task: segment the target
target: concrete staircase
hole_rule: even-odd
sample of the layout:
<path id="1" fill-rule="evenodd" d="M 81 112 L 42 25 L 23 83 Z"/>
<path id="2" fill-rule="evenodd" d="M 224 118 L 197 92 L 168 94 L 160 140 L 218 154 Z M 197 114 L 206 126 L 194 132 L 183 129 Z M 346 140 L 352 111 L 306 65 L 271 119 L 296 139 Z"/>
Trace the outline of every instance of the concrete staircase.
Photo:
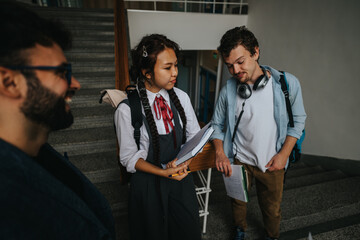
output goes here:
<path id="1" fill-rule="evenodd" d="M 289 240 L 302 239 L 307 239 L 310 231 L 314 240 L 337 239 L 351 240 L 356 239 L 360 239 L 360 176 L 349 176 L 338 170 L 326 170 L 319 166 L 308 166 L 303 161 L 292 165 L 287 174 L 284 190 L 282 206 L 281 239 Z M 230 201 L 226 195 L 222 177 L 218 172 L 214 172 L 212 182 L 212 192 L 210 196 L 208 224 L 208 230 L 206 235 L 204 235 L 204 239 L 232 239 L 233 228 Z M 250 192 L 250 201 L 248 205 L 248 219 L 247 239 L 264 239 L 264 233 L 261 213 L 258 205 L 255 186 L 253 186 Z"/>
<path id="2" fill-rule="evenodd" d="M 113 110 L 110 106 L 98 104 L 101 89 L 114 88 L 115 83 L 114 60 L 114 46 L 113 15 L 112 10 L 89 10 L 67 9 L 36 8 L 40 15 L 47 17 L 57 18 L 64 22 L 73 33 L 74 39 L 73 49 L 66 53 L 68 59 L 73 65 L 74 76 L 80 81 L 82 88 L 75 96 L 71 105 L 75 118 L 75 123 L 71 128 L 57 132 L 51 134 L 49 141 L 59 152 L 68 152 L 70 159 L 98 188 L 105 196 L 111 205 L 116 223 L 117 239 L 122 240 L 128 239 L 127 206 L 128 188 L 119 184 L 119 170 L 116 153 L 116 143 L 113 125 Z M 281 231 L 282 239 L 306 239 L 310 231 L 314 239 L 360 239 L 360 176 L 349 176 L 338 170 L 326 170 L 319 166 L 308 166 L 301 162 L 292 166 L 288 173 L 283 197 Z M 231 239 L 233 230 L 230 203 L 225 191 L 222 177 L 217 171 L 213 171 L 209 208 L 210 213 L 208 217 L 207 232 L 202 239 Z M 248 239 L 263 239 L 262 218 L 257 202 L 254 186 L 250 194 L 250 202 L 248 206 Z"/>
<path id="3" fill-rule="evenodd" d="M 117 153 L 116 140 L 113 123 L 113 108 L 106 104 L 99 104 L 100 90 L 110 88 L 115 88 L 115 68 L 113 11 L 108 9 L 94 10 L 59 8 L 35 8 L 37 12 L 44 17 L 55 18 L 63 22 L 73 34 L 73 48 L 64 54 L 73 67 L 73 74 L 81 84 L 81 89 L 73 98 L 71 108 L 75 117 L 75 122 L 71 128 L 50 134 L 49 142 L 61 153 L 67 152 L 71 161 L 90 179 L 105 196 L 111 205 L 118 228 L 127 228 L 127 187 L 119 184 L 119 167 L 117 161 Z M 125 231 L 117 229 L 117 233 Z M 123 239 L 118 233 L 118 239 Z"/>

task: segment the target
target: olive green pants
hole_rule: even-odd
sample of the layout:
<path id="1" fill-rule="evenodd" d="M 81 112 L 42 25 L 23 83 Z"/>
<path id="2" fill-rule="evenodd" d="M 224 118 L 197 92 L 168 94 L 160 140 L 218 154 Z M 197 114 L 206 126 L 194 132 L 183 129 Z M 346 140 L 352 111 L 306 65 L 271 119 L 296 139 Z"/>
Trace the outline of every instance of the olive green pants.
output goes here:
<path id="1" fill-rule="evenodd" d="M 262 213 L 265 230 L 268 236 L 274 238 L 279 238 L 280 233 L 280 229 L 281 211 L 280 206 L 282 198 L 284 178 L 284 169 L 272 172 L 268 171 L 264 173 L 257 167 L 241 163 L 236 158 L 234 164 L 243 165 L 246 171 L 248 180 L 248 190 L 250 190 L 252 180 L 254 177 L 256 186 L 258 201 Z M 247 226 L 246 219 L 246 203 L 242 201 L 231 198 L 234 222 L 236 226 L 246 230 Z"/>

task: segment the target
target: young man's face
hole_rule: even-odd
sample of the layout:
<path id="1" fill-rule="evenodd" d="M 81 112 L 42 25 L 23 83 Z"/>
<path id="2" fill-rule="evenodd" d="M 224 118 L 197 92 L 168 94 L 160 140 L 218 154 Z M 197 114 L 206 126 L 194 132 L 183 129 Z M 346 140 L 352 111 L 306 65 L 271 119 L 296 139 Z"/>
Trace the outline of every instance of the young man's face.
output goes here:
<path id="1" fill-rule="evenodd" d="M 34 122 L 38 123 L 47 127 L 51 130 L 56 130 L 69 127 L 73 121 L 73 117 L 68 104 L 69 103 L 74 92 L 80 88 L 79 82 L 73 77 L 70 86 L 64 76 L 63 72 L 58 72 L 55 70 L 34 70 L 35 76 L 29 77 L 27 80 L 27 88 L 26 98 L 21 107 L 21 110 L 27 118 Z M 45 47 L 38 45 L 27 51 L 29 58 L 29 66 L 58 66 L 67 62 L 62 50 L 58 45 L 54 44 L 52 47 Z"/>
<path id="2" fill-rule="evenodd" d="M 257 78 L 255 73 L 260 69 L 257 61 L 259 57 L 259 50 L 257 47 L 255 53 L 251 56 L 250 52 L 241 45 L 239 45 L 233 49 L 232 49 L 228 57 L 223 59 L 227 66 L 230 73 L 238 80 L 243 83 L 254 83 Z"/>

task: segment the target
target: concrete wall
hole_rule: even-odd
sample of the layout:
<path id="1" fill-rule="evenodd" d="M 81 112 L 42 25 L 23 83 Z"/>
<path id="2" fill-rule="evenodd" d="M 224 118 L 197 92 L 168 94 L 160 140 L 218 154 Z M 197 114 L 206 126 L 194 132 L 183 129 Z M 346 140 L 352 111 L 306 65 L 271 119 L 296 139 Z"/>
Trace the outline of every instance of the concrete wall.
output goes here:
<path id="1" fill-rule="evenodd" d="M 128 18 L 130 42 L 131 49 L 136 46 L 143 36 L 147 34 L 156 33 L 164 34 L 171 39 L 178 43 L 183 50 L 215 50 L 219 44 L 220 39 L 225 30 L 240 25 L 247 25 L 247 15 L 232 15 L 214 14 L 196 13 L 147 11 L 135 10 L 127 10 Z"/>
<path id="2" fill-rule="evenodd" d="M 260 43 L 261 55 L 260 62 L 292 73 L 298 77 L 301 83 L 305 106 L 308 117 L 306 124 L 306 131 L 307 135 L 304 144 L 304 153 L 348 159 L 360 160 L 360 142 L 358 138 L 360 134 L 360 99 L 359 95 L 360 83 L 359 75 L 360 51 L 360 1 L 354 0 L 345 0 L 341 1 L 335 0 L 249 0 L 248 26 L 256 35 Z"/>

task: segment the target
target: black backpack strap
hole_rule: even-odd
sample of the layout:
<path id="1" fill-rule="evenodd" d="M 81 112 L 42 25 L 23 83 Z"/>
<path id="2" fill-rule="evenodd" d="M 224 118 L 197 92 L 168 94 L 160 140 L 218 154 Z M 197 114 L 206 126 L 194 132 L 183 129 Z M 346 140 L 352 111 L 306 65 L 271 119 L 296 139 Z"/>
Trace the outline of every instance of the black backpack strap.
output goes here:
<path id="1" fill-rule="evenodd" d="M 285 96 L 286 106 L 289 118 L 289 123 L 290 127 L 294 127 L 293 113 L 292 112 L 289 96 L 289 92 L 287 87 L 286 80 L 285 72 L 283 71 L 279 71 L 283 74 L 280 74 L 280 78 L 281 88 Z"/>
<path id="2" fill-rule="evenodd" d="M 143 123 L 141 105 L 140 98 L 137 90 L 135 85 L 128 85 L 125 90 L 129 101 L 129 105 L 131 110 L 131 117 L 132 125 L 134 128 L 134 138 L 138 148 L 139 150 L 140 140 L 140 129 Z"/>

